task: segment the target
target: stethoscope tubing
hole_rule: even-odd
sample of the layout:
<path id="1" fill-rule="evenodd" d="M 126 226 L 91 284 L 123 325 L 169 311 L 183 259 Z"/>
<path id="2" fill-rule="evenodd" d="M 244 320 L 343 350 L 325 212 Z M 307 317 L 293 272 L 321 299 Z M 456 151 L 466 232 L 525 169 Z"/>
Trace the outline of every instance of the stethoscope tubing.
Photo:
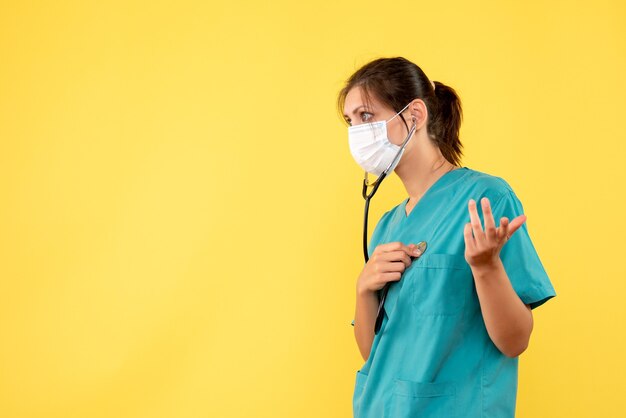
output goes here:
<path id="1" fill-rule="evenodd" d="M 372 185 L 368 184 L 368 174 L 366 170 L 365 173 L 363 183 L 362 195 L 365 201 L 363 234 L 363 249 L 365 262 L 366 264 L 369 260 L 367 240 L 368 218 L 369 204 L 371 199 L 374 195 L 390 169 L 395 163 L 398 158 L 416 129 L 415 123 L 410 130 L 406 138 L 397 154 L 389 165 L 381 174 Z M 384 315 L 384 305 L 391 282 L 387 282 L 380 291 L 380 298 L 375 325 L 374 330 L 376 335 L 381 327 Z M 368 185 L 373 187 L 372 191 L 368 194 L 367 191 Z"/>

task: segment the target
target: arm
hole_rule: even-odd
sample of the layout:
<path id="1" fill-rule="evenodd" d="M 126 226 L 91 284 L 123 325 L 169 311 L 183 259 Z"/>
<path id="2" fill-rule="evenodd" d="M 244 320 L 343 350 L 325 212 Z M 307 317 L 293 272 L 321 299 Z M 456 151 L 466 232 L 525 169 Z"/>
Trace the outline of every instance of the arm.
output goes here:
<path id="1" fill-rule="evenodd" d="M 374 329 L 379 303 L 379 299 L 376 293 L 368 290 L 361 290 L 357 289 L 355 318 L 354 323 L 354 333 L 361 355 L 366 362 L 368 358 L 374 338 Z"/>
<path id="2" fill-rule="evenodd" d="M 465 225 L 464 236 L 466 245 L 465 256 L 472 270 L 483 316 L 489 336 L 500 351 L 509 357 L 515 357 L 521 354 L 527 348 L 533 326 L 532 314 L 529 306 L 523 303 L 513 288 L 499 256 L 501 249 L 508 239 L 526 220 L 525 215 L 518 216 L 510 224 L 506 217 L 502 217 L 500 226 L 496 228 L 490 204 L 488 198 L 482 198 L 481 203 L 484 216 L 485 230 L 483 231 L 474 200 L 470 200 L 468 206 L 471 222 Z"/>
<path id="3" fill-rule="evenodd" d="M 519 356 L 527 348 L 533 327 L 533 321 L 532 312 L 529 306 L 523 303 L 513 288 L 502 263 L 499 258 L 493 266 L 471 267 L 474 275 L 477 293 L 479 298 L 482 313 L 489 336 L 500 351 L 509 357 Z"/>

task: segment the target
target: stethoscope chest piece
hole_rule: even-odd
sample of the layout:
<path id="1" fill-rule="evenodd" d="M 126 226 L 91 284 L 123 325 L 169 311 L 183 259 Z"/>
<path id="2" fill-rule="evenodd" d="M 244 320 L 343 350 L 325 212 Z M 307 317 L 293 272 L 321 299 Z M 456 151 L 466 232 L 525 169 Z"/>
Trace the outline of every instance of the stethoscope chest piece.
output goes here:
<path id="1" fill-rule="evenodd" d="M 415 248 L 419 250 L 421 255 L 419 256 L 423 255 L 426 250 L 427 246 L 427 242 L 425 241 L 421 241 L 417 244 L 417 247 Z"/>

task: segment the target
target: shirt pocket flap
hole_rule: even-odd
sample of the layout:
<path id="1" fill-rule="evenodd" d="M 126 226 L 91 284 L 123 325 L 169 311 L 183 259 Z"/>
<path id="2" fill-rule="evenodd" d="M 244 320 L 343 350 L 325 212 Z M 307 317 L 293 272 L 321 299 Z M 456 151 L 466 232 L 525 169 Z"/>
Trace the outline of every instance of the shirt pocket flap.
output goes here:
<path id="1" fill-rule="evenodd" d="M 428 268 L 451 269 L 457 269 L 461 270 L 470 268 L 463 254 L 458 254 L 428 253 L 417 259 L 416 268 Z"/>

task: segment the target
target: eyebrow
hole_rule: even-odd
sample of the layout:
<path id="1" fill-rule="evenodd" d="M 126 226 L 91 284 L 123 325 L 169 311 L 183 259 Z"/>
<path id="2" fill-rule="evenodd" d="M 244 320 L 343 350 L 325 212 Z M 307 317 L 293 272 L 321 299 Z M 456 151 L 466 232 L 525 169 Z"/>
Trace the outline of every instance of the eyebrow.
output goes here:
<path id="1" fill-rule="evenodd" d="M 364 108 L 367 106 L 363 105 L 361 105 L 357 107 L 352 111 L 353 116 L 354 115 L 355 115 L 360 108 Z M 346 114 L 342 115 L 346 118 L 350 117 Z"/>

